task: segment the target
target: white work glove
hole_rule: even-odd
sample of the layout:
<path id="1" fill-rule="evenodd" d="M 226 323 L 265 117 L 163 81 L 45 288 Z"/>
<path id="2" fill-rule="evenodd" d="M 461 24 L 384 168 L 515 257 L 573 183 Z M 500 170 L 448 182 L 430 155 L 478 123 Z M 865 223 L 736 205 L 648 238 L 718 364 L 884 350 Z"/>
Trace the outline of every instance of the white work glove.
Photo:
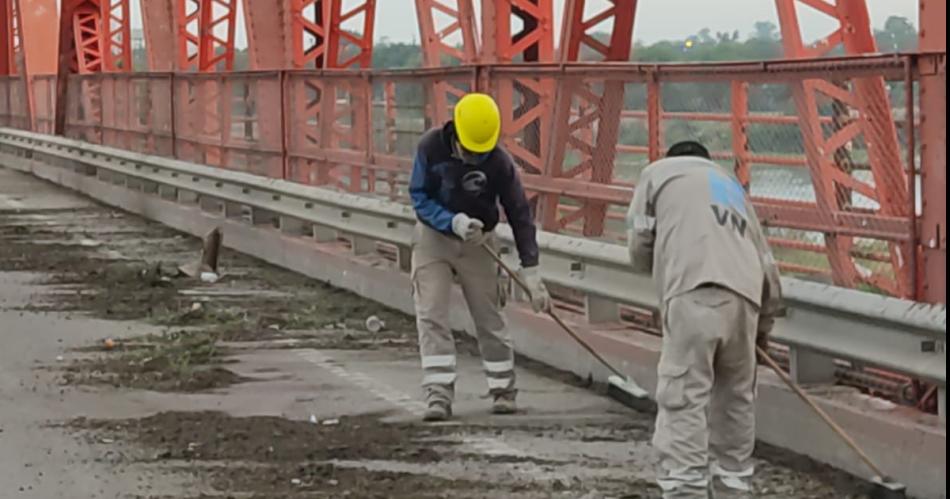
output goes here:
<path id="1" fill-rule="evenodd" d="M 519 270 L 519 276 L 527 286 L 530 293 L 531 304 L 533 309 L 536 313 L 549 310 L 550 304 L 550 296 L 547 289 L 542 280 L 537 267 L 528 267 Z"/>
<path id="2" fill-rule="evenodd" d="M 480 220 L 472 218 L 463 213 L 458 213 L 453 217 L 451 226 L 454 233 L 465 242 L 478 242 L 484 239 L 483 230 L 484 224 Z"/>

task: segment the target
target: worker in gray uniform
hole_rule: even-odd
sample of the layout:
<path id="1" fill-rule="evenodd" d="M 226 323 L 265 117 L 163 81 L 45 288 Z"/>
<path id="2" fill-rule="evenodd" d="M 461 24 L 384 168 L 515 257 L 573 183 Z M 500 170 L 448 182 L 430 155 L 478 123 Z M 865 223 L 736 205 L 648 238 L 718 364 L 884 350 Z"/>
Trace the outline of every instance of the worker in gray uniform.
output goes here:
<path id="1" fill-rule="evenodd" d="M 711 161 L 707 149 L 697 142 L 681 142 L 670 148 L 666 158 L 652 163 L 641 174 L 627 217 L 629 254 L 635 271 L 652 275 L 659 289 L 663 326 L 662 350 L 659 361 L 656 397 L 658 408 L 653 444 L 659 456 L 657 479 L 665 499 L 752 497 L 750 479 L 754 471 L 751 459 L 755 438 L 754 404 L 756 375 L 756 345 L 765 345 L 782 301 L 778 269 L 752 205 L 742 186 L 723 168 Z"/>
<path id="2" fill-rule="evenodd" d="M 493 231 L 500 219 L 498 204 L 502 206 L 514 237 L 521 263 L 520 275 L 530 288 L 533 308 L 536 312 L 548 308 L 549 295 L 538 273 L 539 252 L 531 209 L 512 158 L 498 143 L 501 127 L 500 111 L 489 95 L 473 93 L 465 96 L 456 104 L 452 120 L 425 133 L 419 143 L 410 180 L 409 191 L 418 221 L 414 235 L 411 272 L 427 409 L 424 416 L 426 421 L 441 421 L 450 417 L 456 378 L 456 350 L 449 322 L 452 282 L 458 281 L 473 319 L 494 413 L 507 414 L 516 412 L 514 354 L 511 340 L 502 311 L 506 290 L 500 283 L 497 265 L 482 245 L 496 246 Z"/>

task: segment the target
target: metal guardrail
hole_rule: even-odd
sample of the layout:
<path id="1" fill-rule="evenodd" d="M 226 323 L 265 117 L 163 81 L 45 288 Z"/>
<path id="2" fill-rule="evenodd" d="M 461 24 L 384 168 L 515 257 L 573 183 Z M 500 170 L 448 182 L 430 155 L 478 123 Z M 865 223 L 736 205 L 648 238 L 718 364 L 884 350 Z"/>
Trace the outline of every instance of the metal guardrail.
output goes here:
<path id="1" fill-rule="evenodd" d="M 0 152 L 36 158 L 55 164 L 65 162 L 91 170 L 88 174 L 109 174 L 152 186 L 150 190 L 171 189 L 271 213 L 367 240 L 392 244 L 408 255 L 415 218 L 411 207 L 386 200 L 340 192 L 92 144 L 65 138 L 0 128 Z M 878 367 L 938 385 L 943 411 L 946 385 L 946 308 L 787 278 L 782 280 L 789 314 L 777 323 L 772 340 L 791 348 L 792 372 L 803 381 L 814 377 L 801 371 L 833 366 L 834 359 L 846 360 L 861 366 Z M 624 246 L 549 233 L 538 234 L 544 280 L 584 294 L 589 318 L 596 320 L 620 304 L 655 310 L 658 305 L 653 280 L 630 271 Z M 513 246 L 509 227 L 501 225 L 497 232 L 506 246 Z"/>

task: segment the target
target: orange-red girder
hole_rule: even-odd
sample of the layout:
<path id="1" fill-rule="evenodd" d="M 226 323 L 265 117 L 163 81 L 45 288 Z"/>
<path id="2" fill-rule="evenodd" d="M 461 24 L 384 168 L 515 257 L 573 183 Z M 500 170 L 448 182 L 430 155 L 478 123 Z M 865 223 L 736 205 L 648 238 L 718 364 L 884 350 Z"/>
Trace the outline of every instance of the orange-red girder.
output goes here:
<path id="1" fill-rule="evenodd" d="M 555 101 L 554 136 L 544 170 L 549 177 L 582 177 L 596 183 L 612 184 L 621 112 L 623 107 L 624 85 L 623 81 L 602 81 L 599 90 L 577 78 L 562 78 L 558 87 Z M 600 61 L 626 61 L 630 57 L 637 0 L 612 0 L 602 9 L 586 16 L 588 4 L 586 0 L 568 0 L 565 5 L 562 33 L 558 59 L 562 62 L 574 62 L 580 60 L 582 47 L 588 47 Z M 540 219 L 546 230 L 557 230 L 576 220 L 583 219 L 583 233 L 587 236 L 603 235 L 607 204 L 600 202 L 585 202 L 581 208 L 564 219 L 559 219 L 559 195 L 546 195 L 540 207 Z M 606 43 L 595 38 L 594 34 L 603 30 L 601 24 L 609 21 L 611 30 Z M 570 170 L 564 171 L 564 163 L 570 151 L 578 157 L 578 162 Z"/>
<path id="2" fill-rule="evenodd" d="M 503 123 L 502 142 L 518 163 L 529 173 L 538 173 L 542 171 L 547 153 L 554 94 L 554 84 L 550 78 L 515 77 L 494 74 L 490 83 L 501 111 Z M 497 0 L 482 3 L 482 41 L 480 60 L 484 62 L 554 62 L 553 0 Z M 512 24 L 520 24 L 522 28 L 516 32 L 512 31 Z"/>
<path id="3" fill-rule="evenodd" d="M 912 216 L 908 196 L 906 167 L 902 157 L 883 77 L 854 78 L 850 84 L 811 80 L 791 85 L 796 105 L 810 172 L 819 210 L 825 213 L 850 208 L 852 191 L 879 203 L 881 214 L 906 217 Z M 841 46 L 850 55 L 873 53 L 877 50 L 864 0 L 776 0 L 786 58 L 820 57 Z M 833 277 L 837 284 L 852 287 L 862 282 L 885 288 L 901 296 L 912 297 L 912 245 L 891 245 L 892 267 L 896 279 L 890 280 L 880 275 L 867 276 L 859 272 L 851 255 L 852 238 L 826 234 L 826 244 Z M 796 9 L 799 3 L 835 19 L 838 25 L 831 33 L 809 46 L 804 45 Z M 872 186 L 852 176 L 844 147 L 859 137 L 866 145 L 874 181 Z M 848 117 L 836 121 L 837 125 L 829 134 L 822 128 L 818 105 L 821 100 L 830 100 L 838 107 L 847 107 L 857 111 L 856 120 Z"/>
<path id="4" fill-rule="evenodd" d="M 437 67 L 456 64 L 472 64 L 478 61 L 478 39 L 473 0 L 415 0 L 417 16 L 420 31 L 424 65 L 428 67 Z M 442 123 L 450 118 L 449 111 L 450 101 L 460 98 L 471 88 L 462 88 L 447 81 L 434 80 L 429 87 L 430 97 L 427 101 L 427 116 L 432 125 Z"/>
<path id="5" fill-rule="evenodd" d="M 30 74 L 27 65 L 27 59 L 25 49 L 22 11 L 19 0 L 7 0 L 0 8 L 0 36 L 3 44 L 0 56 L 0 76 L 19 76 L 19 84 L 22 90 L 20 95 L 26 98 L 22 123 L 11 123 L 11 125 L 33 129 L 35 125 L 33 121 L 33 108 L 34 104 Z M 15 103 L 7 102 L 7 109 L 12 109 Z M 12 93 L 8 92 L 7 97 L 11 97 Z"/>
<path id="6" fill-rule="evenodd" d="M 219 70 L 233 70 L 235 51 L 234 45 L 236 24 L 237 0 L 176 0 L 176 19 L 178 43 L 178 69 L 184 71 L 192 70 L 200 72 L 207 72 Z"/>
<path id="7" fill-rule="evenodd" d="M 936 64 L 932 67 L 921 67 L 920 78 L 920 180 L 922 197 L 919 239 L 921 249 L 918 270 L 917 299 L 932 303 L 946 303 L 946 281 L 947 277 L 946 258 L 947 209 L 946 202 L 947 189 L 946 174 L 947 169 L 946 140 L 947 133 L 946 120 L 947 101 L 946 96 L 947 84 L 946 80 L 947 2 L 943 0 L 920 0 L 920 41 L 919 48 L 922 52 L 943 53 L 943 58 L 934 57 L 931 62 Z"/>

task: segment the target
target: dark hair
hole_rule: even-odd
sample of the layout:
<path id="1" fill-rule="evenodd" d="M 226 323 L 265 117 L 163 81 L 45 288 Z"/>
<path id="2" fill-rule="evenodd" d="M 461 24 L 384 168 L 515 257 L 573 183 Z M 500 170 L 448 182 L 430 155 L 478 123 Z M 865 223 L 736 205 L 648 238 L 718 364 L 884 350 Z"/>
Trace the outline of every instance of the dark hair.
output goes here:
<path id="1" fill-rule="evenodd" d="M 711 156 L 708 150 L 701 143 L 694 141 L 683 141 L 677 143 L 670 147 L 667 153 L 667 157 L 699 156 L 706 159 L 711 159 Z"/>

